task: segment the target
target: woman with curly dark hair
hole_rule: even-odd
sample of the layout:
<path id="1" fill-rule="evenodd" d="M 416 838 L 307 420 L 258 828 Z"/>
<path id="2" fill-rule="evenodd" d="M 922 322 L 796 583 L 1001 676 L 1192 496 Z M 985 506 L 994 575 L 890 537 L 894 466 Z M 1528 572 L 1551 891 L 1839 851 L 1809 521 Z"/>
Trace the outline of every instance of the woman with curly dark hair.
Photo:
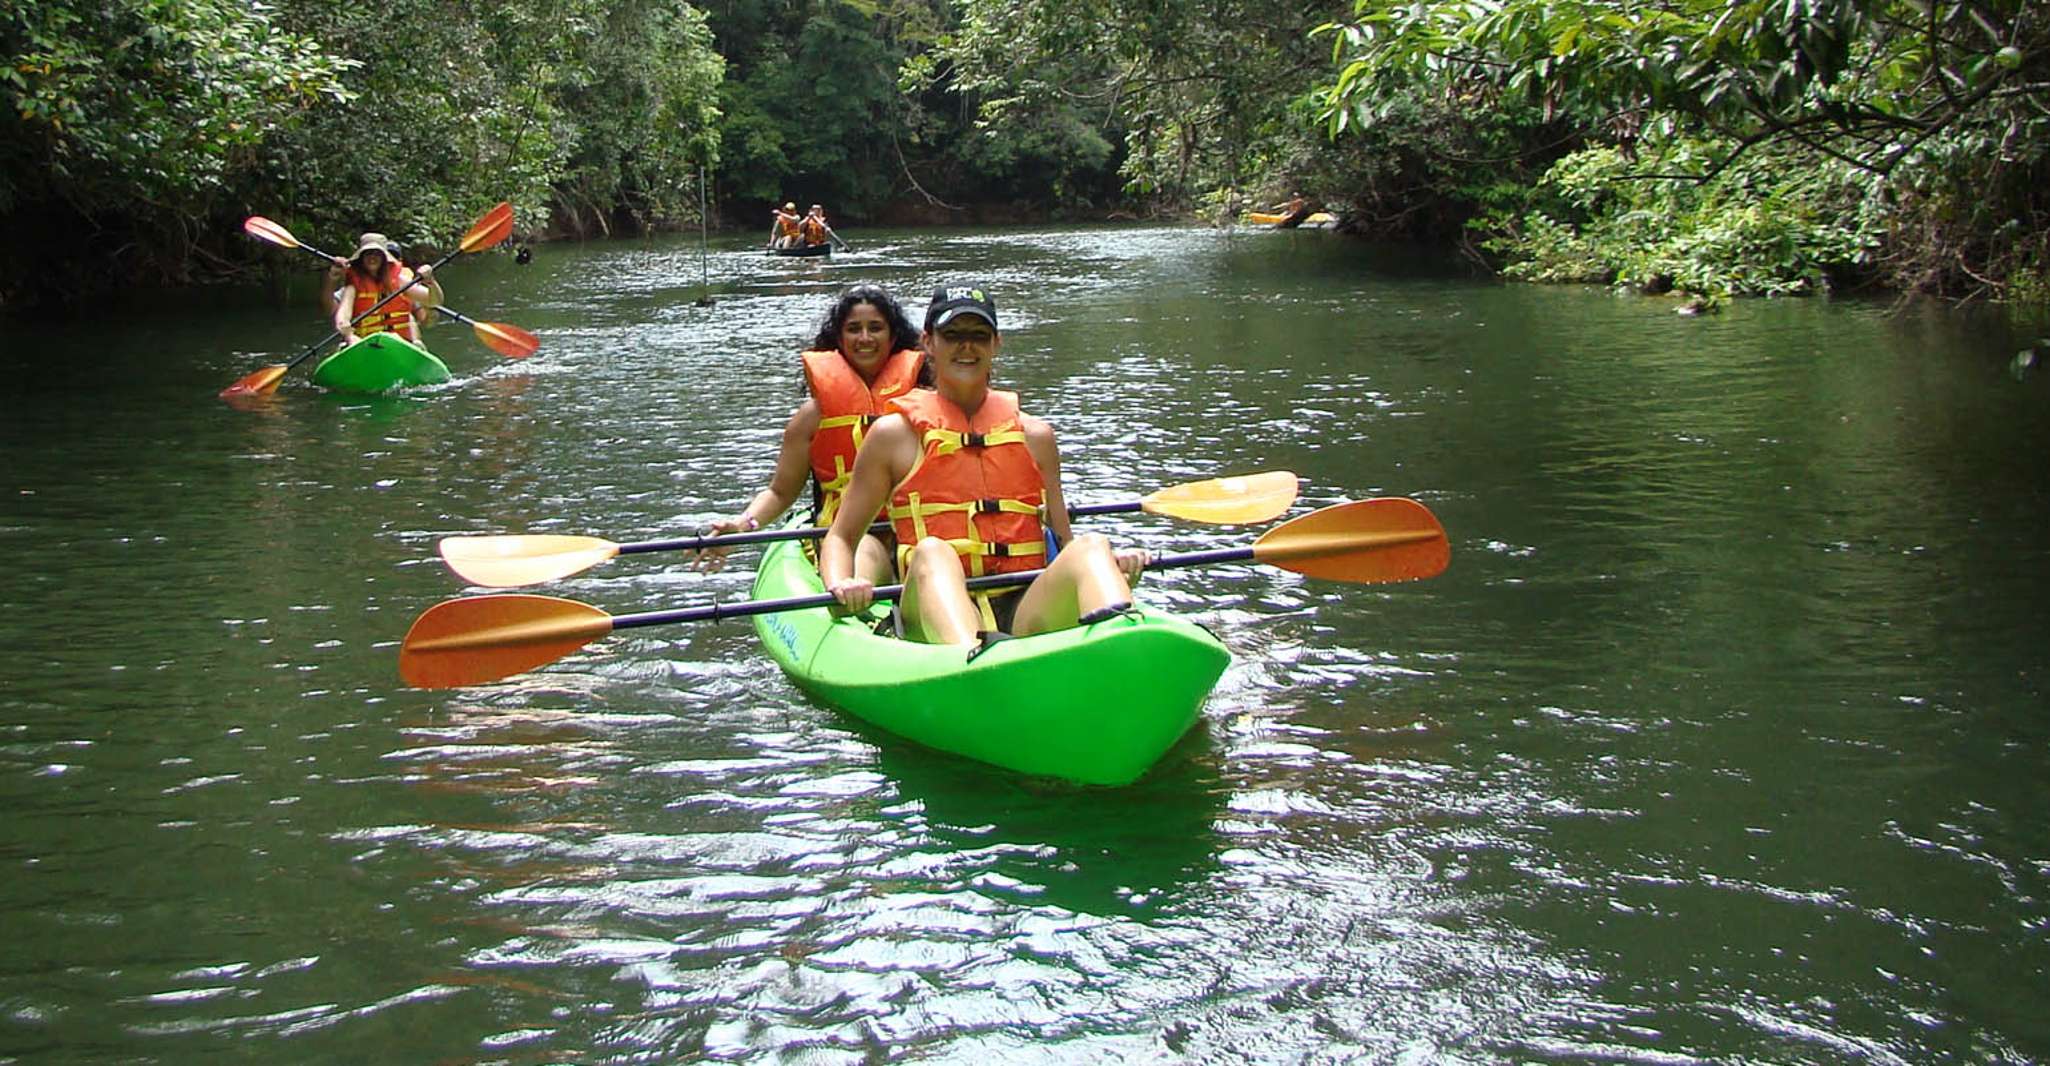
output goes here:
<path id="1" fill-rule="evenodd" d="M 773 478 L 738 515 L 710 523 L 709 532 L 720 534 L 754 530 L 779 518 L 796 499 L 808 475 L 813 483 L 813 518 L 818 525 L 829 524 L 847 484 L 857 450 L 870 424 L 885 412 L 888 401 L 932 381 L 920 343 L 920 334 L 895 298 L 879 285 L 861 284 L 843 291 L 823 316 L 802 360 L 807 397 L 787 421 Z M 857 562 L 863 572 L 885 582 L 894 571 L 891 548 L 871 535 L 862 543 Z M 709 562 L 722 558 L 725 550 L 708 548 L 704 556 Z"/>

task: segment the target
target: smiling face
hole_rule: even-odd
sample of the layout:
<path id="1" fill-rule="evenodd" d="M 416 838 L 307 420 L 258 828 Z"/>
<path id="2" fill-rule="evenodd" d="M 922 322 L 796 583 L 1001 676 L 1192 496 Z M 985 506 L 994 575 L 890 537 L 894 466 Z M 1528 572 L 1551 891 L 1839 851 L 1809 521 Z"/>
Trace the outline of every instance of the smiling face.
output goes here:
<path id="1" fill-rule="evenodd" d="M 839 351 L 865 380 L 871 381 L 891 352 L 891 327 L 885 315 L 874 304 L 858 303 L 850 308 L 839 333 Z"/>
<path id="2" fill-rule="evenodd" d="M 994 358 L 1000 348 L 1000 335 L 986 320 L 974 314 L 962 314 L 938 329 L 925 332 L 923 342 L 934 370 L 936 387 L 958 401 L 965 396 L 974 395 L 987 386 Z"/>

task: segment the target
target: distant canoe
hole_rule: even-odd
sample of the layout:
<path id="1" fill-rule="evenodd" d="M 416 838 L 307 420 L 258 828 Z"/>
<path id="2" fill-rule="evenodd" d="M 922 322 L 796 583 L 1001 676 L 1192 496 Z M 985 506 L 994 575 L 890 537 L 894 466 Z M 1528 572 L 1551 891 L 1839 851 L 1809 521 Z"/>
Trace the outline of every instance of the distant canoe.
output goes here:
<path id="1" fill-rule="evenodd" d="M 829 256 L 833 250 L 830 242 L 812 245 L 769 249 L 771 254 L 789 257 L 808 257 Z"/>

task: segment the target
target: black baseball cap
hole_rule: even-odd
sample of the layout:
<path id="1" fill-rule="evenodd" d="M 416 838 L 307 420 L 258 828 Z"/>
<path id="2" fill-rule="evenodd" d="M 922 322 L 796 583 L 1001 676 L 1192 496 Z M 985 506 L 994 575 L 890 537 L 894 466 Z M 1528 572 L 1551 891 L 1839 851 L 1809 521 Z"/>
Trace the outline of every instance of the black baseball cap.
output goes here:
<path id="1" fill-rule="evenodd" d="M 946 284 L 936 288 L 926 309 L 924 328 L 929 331 L 937 330 L 964 314 L 974 314 L 986 320 L 994 331 L 998 328 L 996 306 L 983 287 L 970 284 Z"/>

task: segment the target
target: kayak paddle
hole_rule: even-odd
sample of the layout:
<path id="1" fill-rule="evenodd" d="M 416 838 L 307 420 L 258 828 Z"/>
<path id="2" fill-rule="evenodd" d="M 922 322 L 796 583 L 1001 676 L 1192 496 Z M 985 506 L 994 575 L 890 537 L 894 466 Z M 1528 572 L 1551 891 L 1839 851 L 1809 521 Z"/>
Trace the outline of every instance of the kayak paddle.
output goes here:
<path id="1" fill-rule="evenodd" d="M 573 575 L 619 555 L 659 551 L 692 550 L 824 537 L 825 527 L 804 527 L 618 544 L 598 537 L 552 534 L 448 537 L 440 541 L 437 549 L 450 569 L 471 584 L 490 587 L 513 587 L 541 583 Z M 1070 517 L 1139 511 L 1213 524 L 1246 524 L 1264 522 L 1279 516 L 1295 502 L 1299 485 L 1295 474 L 1287 470 L 1172 485 L 1137 501 L 1072 507 Z M 880 522 L 875 531 L 886 531 L 890 525 Z"/>
<path id="2" fill-rule="evenodd" d="M 436 271 L 460 254 L 472 252 L 501 243 L 509 236 L 513 219 L 513 210 L 509 202 L 501 202 L 476 220 L 456 248 L 431 265 Z M 341 330 L 335 330 L 287 363 L 268 366 L 243 377 L 222 391 L 221 398 L 230 399 L 273 392 L 288 371 L 341 336 Z M 303 245 L 284 227 L 260 216 L 253 216 L 244 223 L 245 232 L 259 239 L 286 247 L 302 249 L 331 262 L 331 257 Z M 401 287 L 350 321 L 352 326 L 373 314 L 408 290 Z"/>
<path id="3" fill-rule="evenodd" d="M 521 359 L 532 355 L 539 347 L 539 340 L 530 332 L 508 323 L 478 322 L 445 305 L 433 308 L 457 321 L 471 325 L 480 341 L 508 358 Z M 280 246 L 302 250 L 330 264 L 335 256 L 297 240 L 285 227 L 262 216 L 252 216 L 243 223 L 245 231 L 258 238 Z M 508 203 L 505 207 L 509 219 L 511 210 Z"/>
<path id="4" fill-rule="evenodd" d="M 478 340 L 500 354 L 511 359 L 523 359 L 534 354 L 540 346 L 539 339 L 532 333 L 510 323 L 477 321 L 445 305 L 438 305 L 434 311 L 471 326 Z"/>
<path id="5" fill-rule="evenodd" d="M 414 622 L 401 644 L 399 668 L 402 679 L 413 687 L 444 688 L 492 682 L 555 661 L 616 630 L 649 625 L 724 619 L 835 605 L 831 593 L 703 606 L 614 616 L 594 606 L 562 598 L 524 594 L 495 594 L 446 600 L 426 610 Z M 1408 498 L 1380 498 L 1337 504 L 1299 517 L 1267 531 L 1249 546 L 1165 556 L 1149 562 L 1152 569 L 1257 561 L 1314 577 L 1359 583 L 1384 583 L 1426 578 L 1442 572 L 1449 563 L 1449 541 L 1440 523 L 1424 505 Z M 1045 571 L 1033 570 L 971 578 L 966 584 L 975 590 L 1028 584 Z M 900 597 L 903 585 L 876 587 L 878 601 Z"/>

